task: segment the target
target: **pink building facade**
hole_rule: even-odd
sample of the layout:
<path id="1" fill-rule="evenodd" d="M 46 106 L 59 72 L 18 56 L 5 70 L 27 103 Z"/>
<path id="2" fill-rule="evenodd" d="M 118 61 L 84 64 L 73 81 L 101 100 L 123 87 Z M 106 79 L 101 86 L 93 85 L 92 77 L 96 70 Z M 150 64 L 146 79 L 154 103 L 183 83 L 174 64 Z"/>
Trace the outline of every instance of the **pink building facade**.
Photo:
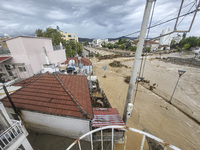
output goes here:
<path id="1" fill-rule="evenodd" d="M 65 49 L 63 49 L 61 45 L 59 50 L 55 50 L 53 49 L 52 40 L 49 38 L 29 37 L 23 36 L 19 36 L 17 37 L 11 38 L 6 41 L 6 42 L 11 53 L 11 57 L 12 57 L 7 63 L 11 65 L 13 76 L 20 78 L 27 78 L 33 75 L 38 73 L 42 70 L 42 66 L 45 64 L 49 64 L 47 63 L 53 64 L 56 66 L 65 61 L 66 59 Z"/>

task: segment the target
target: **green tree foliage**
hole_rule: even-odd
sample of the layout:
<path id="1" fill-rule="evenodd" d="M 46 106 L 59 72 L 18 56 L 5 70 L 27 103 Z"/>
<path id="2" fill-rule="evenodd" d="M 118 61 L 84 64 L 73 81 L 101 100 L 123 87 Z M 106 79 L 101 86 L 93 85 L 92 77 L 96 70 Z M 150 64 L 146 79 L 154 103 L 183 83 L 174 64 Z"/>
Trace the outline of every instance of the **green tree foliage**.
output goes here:
<path id="1" fill-rule="evenodd" d="M 88 40 L 87 42 L 86 40 L 83 44 L 84 46 L 88 46 L 89 44 Z"/>
<path id="2" fill-rule="evenodd" d="M 44 37 L 43 32 L 41 29 L 37 29 L 35 32 L 35 33 L 37 36 L 38 37 Z"/>
<path id="3" fill-rule="evenodd" d="M 145 52 L 149 53 L 150 52 L 151 52 L 150 46 L 149 48 L 148 46 L 145 50 Z"/>
<path id="4" fill-rule="evenodd" d="M 172 40 L 170 46 L 171 49 L 176 48 L 176 44 L 177 45 L 175 41 L 176 40 Z"/>
<path id="5" fill-rule="evenodd" d="M 131 42 L 130 41 L 126 41 L 125 45 L 125 49 L 128 50 L 132 49 L 131 48 Z"/>
<path id="6" fill-rule="evenodd" d="M 55 47 L 55 45 L 59 45 L 60 43 L 60 41 L 65 49 L 66 53 L 66 57 L 69 58 L 67 57 L 72 57 L 76 55 L 77 54 L 81 55 L 82 53 L 82 44 L 78 42 L 72 41 L 67 41 L 63 39 L 62 40 L 62 36 L 61 34 L 58 30 L 50 28 L 46 28 L 46 29 L 43 33 L 42 29 L 37 29 L 35 32 L 36 36 L 41 37 L 47 37 L 52 39 L 52 43 Z"/>
<path id="7" fill-rule="evenodd" d="M 200 38 L 196 37 L 190 37 L 183 39 L 179 42 L 178 46 L 179 44 L 179 47 L 183 48 L 185 45 L 185 44 L 189 44 L 191 48 L 192 47 L 195 47 L 200 46 Z"/>
<path id="8" fill-rule="evenodd" d="M 189 43 L 187 43 L 184 45 L 184 49 L 187 50 L 191 47 Z"/>
<path id="9" fill-rule="evenodd" d="M 109 49 L 113 49 L 114 47 L 114 45 L 110 43 L 108 43 L 107 46 Z"/>
<path id="10" fill-rule="evenodd" d="M 136 46 L 132 46 L 131 49 L 132 51 L 136 51 L 137 47 Z"/>
<path id="11" fill-rule="evenodd" d="M 102 47 L 106 48 L 107 46 L 108 45 L 104 42 L 100 45 L 102 45 Z"/>

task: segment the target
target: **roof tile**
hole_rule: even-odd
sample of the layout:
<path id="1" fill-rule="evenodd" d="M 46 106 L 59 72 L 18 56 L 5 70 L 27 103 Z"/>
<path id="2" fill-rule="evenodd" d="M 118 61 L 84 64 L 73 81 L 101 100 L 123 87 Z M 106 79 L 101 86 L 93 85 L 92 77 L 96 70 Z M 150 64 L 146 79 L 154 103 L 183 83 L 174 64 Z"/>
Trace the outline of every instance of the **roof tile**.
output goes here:
<path id="1" fill-rule="evenodd" d="M 17 108 L 22 109 L 42 112 L 43 113 L 68 116 L 86 118 L 82 115 L 81 111 L 85 112 L 91 116 L 93 116 L 91 101 L 87 82 L 87 78 L 84 76 L 65 75 L 59 74 L 58 75 L 52 74 L 41 74 L 37 75 L 15 84 L 16 86 L 20 86 L 24 87 L 20 89 L 14 93 L 10 95 L 13 101 Z M 7 98 L 3 98 L 5 99 L 1 99 L 5 106 L 11 106 Z M 56 78 L 60 79 L 63 84 L 64 85 L 60 84 Z M 79 104 L 84 110 L 78 108 Z M 69 97 L 70 93 L 72 94 L 73 98 Z"/>

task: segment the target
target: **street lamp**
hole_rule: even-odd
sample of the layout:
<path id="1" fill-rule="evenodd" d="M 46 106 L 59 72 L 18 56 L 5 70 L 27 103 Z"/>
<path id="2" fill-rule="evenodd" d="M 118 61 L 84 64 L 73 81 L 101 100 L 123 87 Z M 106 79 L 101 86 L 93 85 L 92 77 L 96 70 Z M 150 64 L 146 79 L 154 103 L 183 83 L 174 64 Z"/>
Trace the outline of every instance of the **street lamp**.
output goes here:
<path id="1" fill-rule="evenodd" d="M 178 80 L 177 81 L 176 85 L 174 89 L 171 97 L 169 101 L 170 105 L 171 103 L 171 101 L 172 99 L 177 86 L 180 78 L 186 71 L 184 70 L 178 70 L 179 76 Z"/>

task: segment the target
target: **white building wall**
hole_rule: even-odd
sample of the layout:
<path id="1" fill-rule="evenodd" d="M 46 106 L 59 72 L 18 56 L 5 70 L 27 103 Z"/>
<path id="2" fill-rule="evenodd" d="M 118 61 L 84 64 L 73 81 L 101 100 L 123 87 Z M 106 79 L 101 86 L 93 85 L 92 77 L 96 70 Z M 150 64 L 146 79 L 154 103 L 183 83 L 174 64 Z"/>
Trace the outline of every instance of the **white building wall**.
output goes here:
<path id="1" fill-rule="evenodd" d="M 36 130 L 34 131 L 40 132 L 57 135 L 60 136 L 66 136 L 68 137 L 77 139 L 78 138 L 82 135 L 90 131 L 90 120 L 81 119 L 70 117 L 65 117 L 52 115 L 40 113 L 29 111 L 24 111 L 23 109 L 22 113 L 22 117 L 26 126 L 31 129 Z"/>
<path id="2" fill-rule="evenodd" d="M 162 37 L 161 36 L 159 43 L 161 45 L 170 45 L 172 37 L 171 39 L 171 35 L 167 35 Z M 162 35 L 169 33 L 170 33 L 170 29 L 168 28 L 167 28 L 163 30 L 161 34 Z"/>
<path id="3" fill-rule="evenodd" d="M 66 56 L 65 49 L 61 50 L 54 51 L 48 52 L 47 53 L 48 57 L 50 61 L 50 63 L 57 65 L 60 65 L 58 64 L 66 61 Z"/>
<path id="4" fill-rule="evenodd" d="M 152 51 L 155 50 L 153 51 L 158 50 L 159 44 L 151 44 L 151 51 Z"/>
<path id="5" fill-rule="evenodd" d="M 82 66 L 84 67 L 81 69 L 86 70 L 88 71 L 85 73 L 90 74 L 92 73 L 92 70 L 93 66 L 89 65 L 91 66 Z"/>

